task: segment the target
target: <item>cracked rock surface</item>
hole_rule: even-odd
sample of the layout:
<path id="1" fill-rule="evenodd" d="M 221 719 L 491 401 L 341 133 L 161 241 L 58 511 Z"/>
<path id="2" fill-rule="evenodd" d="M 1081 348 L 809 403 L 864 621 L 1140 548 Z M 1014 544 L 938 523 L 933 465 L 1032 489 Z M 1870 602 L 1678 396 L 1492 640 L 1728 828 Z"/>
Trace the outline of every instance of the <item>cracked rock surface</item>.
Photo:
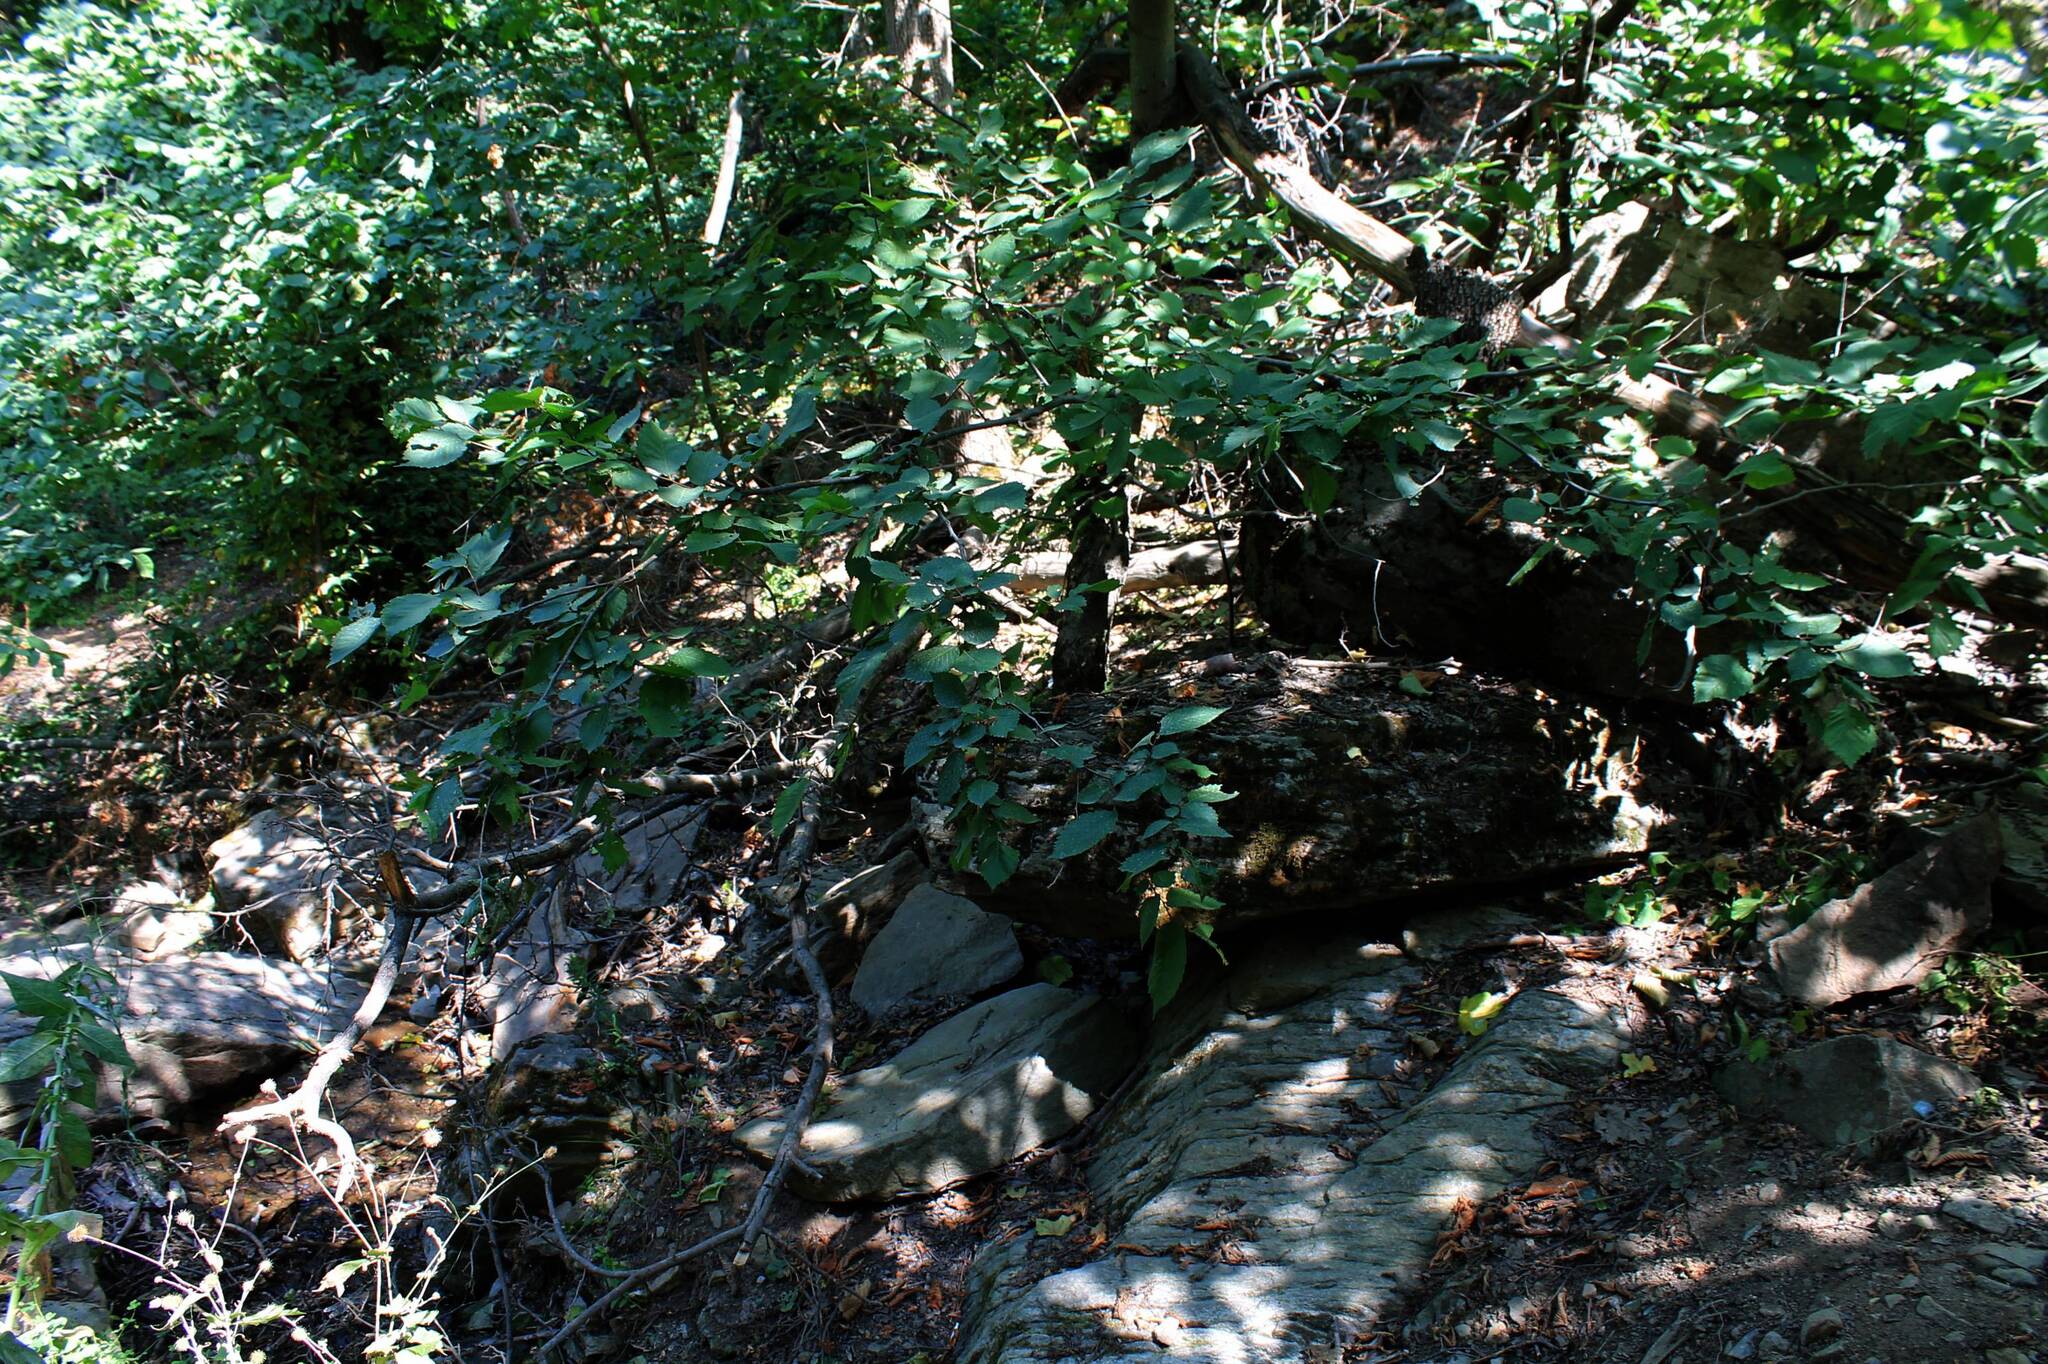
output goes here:
<path id="1" fill-rule="evenodd" d="M 1106 1127 L 1087 1174 L 1109 1237 L 1087 1262 L 1063 1268 L 1036 1263 L 1027 1237 L 984 1251 L 973 1272 L 958 1358 L 965 1364 L 1178 1360 L 1273 1364 L 1328 1358 L 1408 1298 L 1463 1201 L 1476 1204 L 1533 1175 L 1546 1157 L 1538 1126 L 1615 1067 L 1625 1039 L 1614 1007 L 1571 980 L 1518 993 L 1492 1028 L 1432 1085 L 1413 1075 L 1402 996 L 1422 983 L 1422 968 L 1396 948 L 1355 939 L 1269 948 L 1168 1011 L 1132 1092 Z"/>

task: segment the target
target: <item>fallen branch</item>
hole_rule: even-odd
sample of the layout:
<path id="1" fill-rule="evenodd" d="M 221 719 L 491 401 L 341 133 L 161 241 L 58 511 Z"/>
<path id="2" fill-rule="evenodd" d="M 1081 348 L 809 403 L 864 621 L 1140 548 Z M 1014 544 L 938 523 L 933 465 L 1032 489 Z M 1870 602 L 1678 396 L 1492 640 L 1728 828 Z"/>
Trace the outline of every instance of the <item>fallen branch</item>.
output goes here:
<path id="1" fill-rule="evenodd" d="M 216 1130 L 233 1133 L 237 1142 L 251 1141 L 259 1124 L 276 1120 L 295 1131 L 304 1130 L 327 1139 L 335 1149 L 337 1169 L 334 1197 L 338 1205 L 347 1196 L 362 1162 L 350 1133 L 339 1123 L 326 1118 L 320 1112 L 329 1085 L 369 1026 L 374 1023 L 392 994 L 402 960 L 419 920 L 411 890 L 393 853 L 386 852 L 379 861 L 389 906 L 385 944 L 378 969 L 350 1022 L 322 1048 L 303 1082 L 288 1096 L 226 1114 Z M 278 1087 L 274 1081 L 265 1081 L 264 1092 L 275 1095 Z"/>
<path id="2" fill-rule="evenodd" d="M 1137 591 L 1211 585 L 1227 581 L 1229 558 L 1236 548 L 1228 541 L 1203 541 L 1148 549 L 1132 555 L 1122 581 L 1122 590 Z M 1014 576 L 1008 586 L 1015 590 L 1034 591 L 1060 586 L 1064 582 L 1071 556 L 1056 551 L 1029 554 L 1008 571 Z"/>

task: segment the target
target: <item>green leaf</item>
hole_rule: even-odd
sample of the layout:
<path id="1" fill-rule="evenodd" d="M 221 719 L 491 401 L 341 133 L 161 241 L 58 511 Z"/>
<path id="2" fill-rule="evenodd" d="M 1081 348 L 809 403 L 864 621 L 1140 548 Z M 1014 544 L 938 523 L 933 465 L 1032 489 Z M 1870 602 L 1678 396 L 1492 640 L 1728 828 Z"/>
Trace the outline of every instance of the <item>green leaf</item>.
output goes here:
<path id="1" fill-rule="evenodd" d="M 461 804 L 463 794 L 459 776 L 448 776 L 435 785 L 422 818 L 422 829 L 431 841 L 439 842 L 447 838 L 455 815 Z"/>
<path id="2" fill-rule="evenodd" d="M 1057 988 L 1063 986 L 1071 980 L 1075 974 L 1072 965 L 1065 957 L 1055 954 L 1045 958 L 1040 962 L 1039 972 L 1041 979 Z"/>
<path id="3" fill-rule="evenodd" d="M 1177 153 L 1190 142 L 1196 130 L 1183 128 L 1165 130 L 1151 134 L 1139 141 L 1131 150 L 1130 173 L 1134 179 L 1141 177 L 1147 168 Z"/>
<path id="4" fill-rule="evenodd" d="M 470 427 L 458 425 L 443 425 L 416 434 L 407 441 L 404 454 L 405 462 L 412 467 L 426 469 L 442 467 L 454 463 L 463 456 L 476 433 Z"/>
<path id="5" fill-rule="evenodd" d="M 0 971 L 0 979 L 8 987 L 15 1011 L 30 1017 L 41 1018 L 61 1018 L 76 1007 L 66 990 L 52 981 Z"/>
<path id="6" fill-rule="evenodd" d="M 1701 659 L 1694 673 L 1693 688 L 1695 701 L 1701 703 L 1739 699 L 1754 690 L 1755 677 L 1741 661 L 1729 655 L 1721 654 Z"/>
<path id="7" fill-rule="evenodd" d="M 1500 509 L 1503 518 L 1510 522 L 1532 524 L 1542 521 L 1545 509 L 1537 502 L 1527 498 L 1513 497 L 1503 500 Z"/>
<path id="8" fill-rule="evenodd" d="M 1909 676 L 1917 672 L 1917 666 L 1909 654 L 1890 639 L 1878 634 L 1866 634 L 1835 651 L 1837 660 L 1857 672 L 1874 678 L 1887 679 Z"/>
<path id="9" fill-rule="evenodd" d="M 386 605 L 382 614 L 383 629 L 390 635 L 397 635 L 416 626 L 428 618 L 445 600 L 441 594 L 409 594 L 395 599 Z"/>
<path id="10" fill-rule="evenodd" d="M 1147 988 L 1155 1014 L 1164 1009 L 1179 990 L 1185 975 L 1187 952 L 1187 933 L 1182 924 L 1178 920 L 1160 926 L 1153 939 L 1151 959 L 1147 979 Z"/>
<path id="11" fill-rule="evenodd" d="M 373 614 L 352 620 L 337 631 L 330 642 L 329 665 L 338 663 L 354 653 L 375 636 L 381 624 L 380 618 Z"/>
<path id="12" fill-rule="evenodd" d="M 811 785 L 811 777 L 803 777 L 792 783 L 778 797 L 770 822 L 770 839 L 780 839 L 786 829 L 799 813 Z"/>
<path id="13" fill-rule="evenodd" d="M 1511 998 L 1509 993 L 1481 992 L 1466 997 L 1461 1001 L 1457 1017 L 1460 1032 L 1475 1037 L 1483 1036 Z"/>
<path id="14" fill-rule="evenodd" d="M 655 738 L 671 738 L 683 732 L 688 724 L 695 704 L 696 686 L 689 676 L 673 676 L 663 671 L 647 676 L 639 693 L 637 710 Z"/>
<path id="15" fill-rule="evenodd" d="M 1853 767 L 1877 746 L 1879 735 L 1872 720 L 1853 704 L 1842 702 L 1829 711 L 1823 720 L 1820 737 L 1824 747 L 1845 766 Z"/>
<path id="16" fill-rule="evenodd" d="M 11 1083 L 44 1075 L 51 1069 L 57 1057 L 59 1042 L 55 1034 L 35 1032 L 15 1040 L 0 1052 L 0 1083 Z"/>
<path id="17" fill-rule="evenodd" d="M 1051 1238 L 1061 1238 L 1067 1236 L 1072 1230 L 1076 1222 L 1075 1214 L 1068 1213 L 1055 1218 L 1042 1218 L 1034 1220 L 1034 1232 L 1038 1237 Z"/>
<path id="18" fill-rule="evenodd" d="M 676 677 L 691 678 L 703 677 L 720 678 L 730 675 L 733 670 L 732 665 L 722 657 L 699 647 L 684 645 L 671 650 L 653 665 L 656 672 Z"/>
<path id="19" fill-rule="evenodd" d="M 1117 816 L 1113 810 L 1099 809 L 1082 813 L 1064 827 L 1055 838 L 1051 851 L 1051 856 L 1063 860 L 1084 854 L 1102 842 L 1116 828 Z"/>
<path id="20" fill-rule="evenodd" d="M 1228 708 L 1208 705 L 1191 705 L 1176 709 L 1163 717 L 1159 724 L 1158 732 L 1161 737 L 1168 737 L 1200 729 L 1224 714 Z"/>

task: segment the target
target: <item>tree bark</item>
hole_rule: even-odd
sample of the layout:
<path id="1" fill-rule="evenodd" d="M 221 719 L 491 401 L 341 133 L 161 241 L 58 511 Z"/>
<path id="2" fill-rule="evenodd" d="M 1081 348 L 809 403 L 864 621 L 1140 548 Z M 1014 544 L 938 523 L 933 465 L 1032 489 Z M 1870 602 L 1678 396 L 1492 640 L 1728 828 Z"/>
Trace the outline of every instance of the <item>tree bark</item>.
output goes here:
<path id="1" fill-rule="evenodd" d="M 1076 515 L 1072 554 L 1065 577 L 1067 597 L 1060 614 L 1052 666 L 1052 690 L 1057 693 L 1100 692 L 1107 684 L 1114 600 L 1128 569 L 1130 555 L 1128 493 L 1122 482 L 1097 479 L 1084 485 Z M 1097 504 L 1112 499 L 1120 505 L 1114 514 L 1103 514 Z M 1085 587 L 1106 581 L 1116 585 L 1108 590 L 1081 592 Z"/>
<path id="2" fill-rule="evenodd" d="M 1177 104 L 1178 86 L 1174 0 L 1132 0 L 1128 13 L 1133 136 L 1141 137 L 1169 125 Z"/>
<path id="3" fill-rule="evenodd" d="M 941 110 L 950 110 L 955 92 L 951 11 L 951 0 L 884 0 L 884 40 L 887 51 L 901 62 L 911 94 Z"/>

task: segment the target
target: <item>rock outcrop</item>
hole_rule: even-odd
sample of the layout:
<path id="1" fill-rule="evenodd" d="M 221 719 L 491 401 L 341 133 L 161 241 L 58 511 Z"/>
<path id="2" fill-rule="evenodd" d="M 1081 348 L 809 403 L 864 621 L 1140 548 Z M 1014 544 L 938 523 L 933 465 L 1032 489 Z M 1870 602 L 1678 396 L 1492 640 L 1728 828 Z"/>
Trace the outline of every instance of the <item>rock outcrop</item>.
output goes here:
<path id="1" fill-rule="evenodd" d="M 1433 1084 L 1416 1072 L 1400 1003 L 1423 979 L 1423 968 L 1393 947 L 1351 939 L 1262 950 L 1236 965 L 1221 982 L 1169 1008 L 1136 1086 L 1108 1123 L 1086 1172 L 1109 1245 L 1080 1267 L 1049 1266 L 1026 1237 L 985 1251 L 974 1266 L 958 1358 L 965 1364 L 1183 1360 L 1275 1364 L 1331 1359 L 1404 1300 L 1430 1262 L 1439 1235 L 1460 1212 L 1535 1174 L 1547 1156 L 1537 1127 L 1613 1070 L 1623 1043 L 1612 1000 L 1588 997 L 1574 981 L 1518 994 L 1496 1024 Z"/>
<path id="2" fill-rule="evenodd" d="M 1072 698 L 1046 735 L 1006 751 L 1001 793 L 1040 818 L 1017 834 L 1022 865 L 998 889 L 976 894 L 985 906 L 1065 932 L 1125 939 L 1133 930 L 1132 902 L 1118 868 L 1154 811 L 1139 799 L 1121 809 L 1118 830 L 1085 855 L 1062 861 L 1050 855 L 1059 832 L 1074 815 L 1075 773 L 1046 752 L 1059 744 L 1093 743 L 1104 772 L 1178 707 L 1196 702 L 1225 708 L 1212 723 L 1175 739 L 1182 752 L 1211 767 L 1234 798 L 1215 807 L 1227 836 L 1201 844 L 1217 867 L 1218 931 L 1310 910 L 1355 909 L 1418 891 L 1479 890 L 1505 881 L 1603 866 L 1639 854 L 1666 828 L 1683 773 L 1626 722 L 1600 709 L 1498 682 L 1442 674 L 1403 687 L 1401 670 L 1371 665 L 1317 665 L 1270 656 L 1245 669 L 1212 676 L 1194 668 L 1099 697 Z M 929 805 L 921 824 L 935 866 L 954 850 L 950 809 Z"/>
<path id="3" fill-rule="evenodd" d="M 851 991 L 854 1001 L 870 1014 L 883 1015 L 911 1005 L 953 997 L 977 995 L 1013 978 L 1022 969 L 1023 957 L 1009 920 L 985 911 L 970 900 L 927 884 L 914 888 L 870 944 L 855 976 Z"/>

